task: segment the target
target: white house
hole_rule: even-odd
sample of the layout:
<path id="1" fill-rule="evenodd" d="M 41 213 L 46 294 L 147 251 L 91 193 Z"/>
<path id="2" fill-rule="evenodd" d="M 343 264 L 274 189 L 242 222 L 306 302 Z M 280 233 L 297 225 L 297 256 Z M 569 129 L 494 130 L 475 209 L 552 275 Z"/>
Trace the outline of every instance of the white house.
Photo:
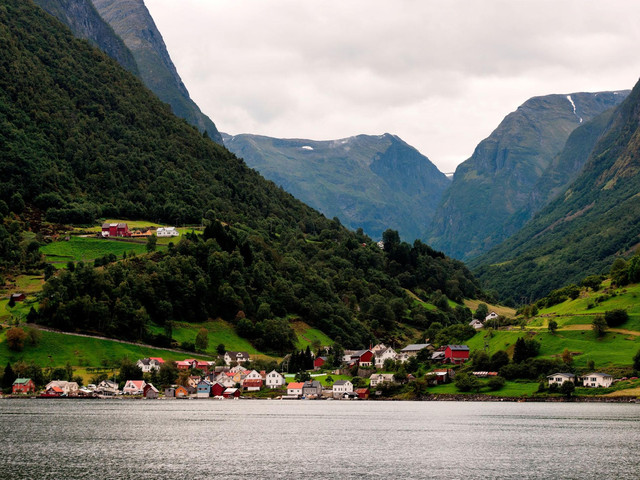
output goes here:
<path id="1" fill-rule="evenodd" d="M 343 398 L 346 393 L 353 393 L 353 384 L 348 380 L 339 380 L 333 383 L 333 394 L 334 398 Z"/>
<path id="2" fill-rule="evenodd" d="M 304 384 L 304 382 L 292 382 L 287 385 L 287 395 L 292 396 L 300 396 L 302 395 L 302 391 Z"/>
<path id="3" fill-rule="evenodd" d="M 385 360 L 389 359 L 394 361 L 397 359 L 398 355 L 393 349 L 389 347 L 388 348 L 384 348 L 379 350 L 375 353 L 375 364 L 376 368 L 382 368 L 384 364 Z"/>
<path id="4" fill-rule="evenodd" d="M 403 363 L 407 361 L 411 357 L 416 356 L 422 350 L 426 348 L 432 351 L 433 347 L 429 342 L 425 344 L 411 344 L 407 346 L 398 353 L 397 360 Z"/>
<path id="5" fill-rule="evenodd" d="M 75 382 L 71 382 L 58 380 L 55 380 L 50 382 L 45 386 L 45 390 L 48 390 L 53 387 L 57 387 L 61 389 L 63 394 L 67 396 L 74 396 L 78 394 L 79 389 L 79 385 Z"/>
<path id="6" fill-rule="evenodd" d="M 250 360 L 249 354 L 246 352 L 237 352 L 229 351 L 225 353 L 224 358 L 226 365 L 231 365 L 231 363 L 235 362 L 239 364 L 246 362 Z"/>
<path id="7" fill-rule="evenodd" d="M 478 329 L 483 328 L 484 325 L 483 324 L 480 320 L 476 319 L 473 319 L 469 324 L 469 326 L 471 326 L 477 330 Z"/>
<path id="8" fill-rule="evenodd" d="M 583 376 L 582 379 L 584 387 L 609 387 L 613 382 L 613 376 L 608 374 L 600 373 L 590 373 L 590 374 Z"/>
<path id="9" fill-rule="evenodd" d="M 235 386 L 236 382 L 232 375 L 230 376 L 223 372 L 219 374 L 216 378 L 216 382 L 220 383 L 222 385 L 226 388 L 230 388 Z"/>
<path id="10" fill-rule="evenodd" d="M 277 372 L 278 371 L 273 370 L 267 374 L 266 379 L 266 386 L 273 389 L 278 388 L 286 384 L 286 380 L 284 376 Z"/>
<path id="11" fill-rule="evenodd" d="M 575 375 L 570 373 L 555 373 L 555 374 L 547 376 L 548 381 L 549 385 L 556 384 L 560 386 L 566 381 L 569 381 L 575 383 Z"/>
<path id="12" fill-rule="evenodd" d="M 147 383 L 143 380 L 128 380 L 125 385 L 123 389 L 123 394 L 130 395 L 142 395 L 144 392 L 144 388 Z"/>
<path id="13" fill-rule="evenodd" d="M 485 317 L 485 321 L 492 320 L 498 318 L 499 316 L 496 312 L 492 311 Z"/>
<path id="14" fill-rule="evenodd" d="M 395 381 L 395 378 L 393 374 L 373 374 L 370 378 L 370 387 L 374 387 L 382 383 L 386 382 L 390 383 Z"/>
<path id="15" fill-rule="evenodd" d="M 180 235 L 178 231 L 177 232 L 176 227 L 159 227 L 156 232 L 156 236 L 159 237 L 176 237 Z"/>
<path id="16" fill-rule="evenodd" d="M 263 380 L 263 378 L 261 374 L 255 370 L 251 370 L 245 377 L 244 380 Z"/>
<path id="17" fill-rule="evenodd" d="M 118 394 L 119 391 L 117 383 L 107 380 L 102 380 L 97 386 L 94 391 L 98 394 L 103 395 L 110 396 Z"/>
<path id="18" fill-rule="evenodd" d="M 141 369 L 143 373 L 148 373 L 152 371 L 152 370 L 159 371 L 161 366 L 165 361 L 161 358 L 156 357 L 147 358 L 139 359 L 135 364 Z"/>

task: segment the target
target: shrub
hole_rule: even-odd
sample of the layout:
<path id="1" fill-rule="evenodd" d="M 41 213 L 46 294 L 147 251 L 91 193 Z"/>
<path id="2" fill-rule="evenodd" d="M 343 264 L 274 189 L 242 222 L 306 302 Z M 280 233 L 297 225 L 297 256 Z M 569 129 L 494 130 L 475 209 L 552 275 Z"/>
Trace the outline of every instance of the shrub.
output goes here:
<path id="1" fill-rule="evenodd" d="M 620 326 L 627 322 L 629 318 L 627 311 L 623 309 L 614 309 L 616 310 L 606 311 L 604 316 L 606 323 L 609 327 L 615 327 Z"/>
<path id="2" fill-rule="evenodd" d="M 503 377 L 497 376 L 496 377 L 492 377 L 488 382 L 488 387 L 489 385 L 490 390 L 494 391 L 499 390 L 505 385 L 505 380 Z"/>

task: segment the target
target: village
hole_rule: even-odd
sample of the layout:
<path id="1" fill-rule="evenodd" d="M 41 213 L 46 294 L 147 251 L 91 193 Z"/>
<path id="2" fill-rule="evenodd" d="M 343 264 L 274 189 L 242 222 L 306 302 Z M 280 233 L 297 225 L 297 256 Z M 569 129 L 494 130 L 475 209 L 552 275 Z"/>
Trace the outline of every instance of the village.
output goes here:
<path id="1" fill-rule="evenodd" d="M 17 378 L 12 387 L 12 397 L 27 395 L 40 398 L 80 398 L 207 399 L 264 398 L 286 400 L 367 400 L 380 397 L 381 391 L 385 386 L 416 381 L 412 374 L 400 379 L 395 373 L 387 373 L 384 368 L 391 362 L 404 363 L 419 355 L 428 357 L 433 365 L 442 365 L 425 374 L 424 381 L 430 386 L 453 382 L 456 375 L 456 368 L 469 360 L 469 348 L 465 345 L 448 345 L 437 348 L 428 343 L 408 345 L 397 353 L 393 348 L 380 344 L 365 350 L 345 350 L 340 368 L 327 368 L 327 356 L 314 356 L 313 361 L 313 370 L 300 372 L 296 374 L 284 374 L 274 369 L 269 372 L 252 369 L 251 356 L 246 352 L 227 351 L 216 361 L 205 361 L 191 358 L 174 362 L 172 366 L 180 375 L 182 382 L 158 388 L 150 382 L 140 378 L 127 379 L 123 386 L 114 380 L 107 379 L 82 387 L 77 382 L 58 380 L 51 381 L 38 392 L 32 378 Z M 610 387 L 614 380 L 612 375 L 595 372 L 579 377 L 571 373 L 558 372 L 547 377 L 548 386 L 553 390 L 568 384 L 574 385 L 579 381 L 586 387 Z M 150 357 L 137 360 L 136 366 L 145 377 L 159 372 L 167 362 L 159 357 Z M 471 374 L 478 378 L 489 378 L 498 376 L 498 372 L 478 371 Z M 358 372 L 357 377 L 343 378 L 350 372 Z M 317 379 L 320 375 L 326 378 L 324 384 Z M 329 382 L 333 374 L 341 379 Z"/>

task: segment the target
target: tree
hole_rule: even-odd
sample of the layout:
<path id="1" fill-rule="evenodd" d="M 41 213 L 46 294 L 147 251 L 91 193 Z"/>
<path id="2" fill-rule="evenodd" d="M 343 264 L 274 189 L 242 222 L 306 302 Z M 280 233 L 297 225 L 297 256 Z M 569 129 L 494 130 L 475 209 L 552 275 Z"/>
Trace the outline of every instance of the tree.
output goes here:
<path id="1" fill-rule="evenodd" d="M 489 379 L 488 383 L 488 387 L 489 385 L 490 390 L 494 391 L 499 390 L 505 385 L 505 381 L 504 377 L 496 376 Z"/>
<path id="2" fill-rule="evenodd" d="M 8 302 L 7 307 L 11 308 L 15 307 L 16 303 L 15 298 L 11 295 Z"/>
<path id="3" fill-rule="evenodd" d="M 226 348 L 224 344 L 222 343 L 220 343 L 216 348 L 217 353 L 222 356 L 223 355 L 225 354 L 226 350 Z"/>
<path id="4" fill-rule="evenodd" d="M 148 237 L 146 245 L 146 251 L 150 253 L 156 251 L 157 245 L 157 237 L 155 234 Z"/>
<path id="5" fill-rule="evenodd" d="M 139 380 L 143 378 L 142 370 L 127 357 L 124 357 L 121 362 L 119 371 L 118 380 L 120 382 L 125 382 L 128 380 Z"/>
<path id="6" fill-rule="evenodd" d="M 166 362 L 162 364 L 158 372 L 158 379 L 159 385 L 163 387 L 167 387 L 175 383 L 178 375 L 178 372 L 175 366 L 172 362 Z"/>
<path id="7" fill-rule="evenodd" d="M 571 353 L 568 349 L 569 348 L 565 348 L 562 354 L 562 361 L 566 364 L 568 365 L 572 363 L 573 361 L 573 359 Z"/>
<path id="8" fill-rule="evenodd" d="M 17 351 L 22 351 L 27 335 L 23 329 L 19 327 L 13 327 L 7 331 L 6 336 L 7 343 L 10 350 Z"/>
<path id="9" fill-rule="evenodd" d="M 604 317 L 608 327 L 617 327 L 622 325 L 628 321 L 629 316 L 626 310 L 622 309 L 615 309 L 610 311 L 606 311 Z"/>
<path id="10" fill-rule="evenodd" d="M 457 389 L 462 392 L 466 392 L 474 390 L 479 391 L 481 386 L 480 381 L 473 375 L 465 373 L 458 373 L 455 378 L 454 383 Z"/>
<path id="11" fill-rule="evenodd" d="M 548 324 L 548 330 L 551 334 L 555 334 L 555 333 L 558 328 L 558 324 L 555 320 L 551 320 Z"/>
<path id="12" fill-rule="evenodd" d="M 4 373 L 2 379 L 2 389 L 5 391 L 9 390 L 17 377 L 16 376 L 12 367 L 10 363 L 8 362 L 4 370 Z M 639 354 L 640 356 L 640 351 Z"/>
<path id="13" fill-rule="evenodd" d="M 490 368 L 491 366 L 491 371 L 498 371 L 505 365 L 509 364 L 509 357 L 507 352 L 503 350 L 496 351 L 491 357 Z"/>
<path id="14" fill-rule="evenodd" d="M 488 310 L 488 306 L 484 303 L 480 303 L 475 313 L 474 318 L 478 319 L 479 320 L 484 321 L 489 312 Z"/>
<path id="15" fill-rule="evenodd" d="M 575 390 L 575 386 L 574 382 L 570 381 L 564 381 L 560 387 L 560 393 L 561 393 L 567 397 L 571 397 L 573 393 Z"/>
<path id="16" fill-rule="evenodd" d="M 608 327 L 604 317 L 599 315 L 595 317 L 592 323 L 592 329 L 597 337 L 602 337 L 607 333 Z"/>
<path id="17" fill-rule="evenodd" d="M 633 358 L 633 367 L 636 372 L 640 371 L 640 349 Z"/>
<path id="18" fill-rule="evenodd" d="M 301 371 L 295 374 L 295 381 L 298 382 L 305 382 L 311 380 L 311 375 L 306 371 Z"/>
<path id="19" fill-rule="evenodd" d="M 201 351 L 205 351 L 208 347 L 208 330 L 203 327 L 198 332 L 195 339 L 195 346 L 197 350 Z"/>

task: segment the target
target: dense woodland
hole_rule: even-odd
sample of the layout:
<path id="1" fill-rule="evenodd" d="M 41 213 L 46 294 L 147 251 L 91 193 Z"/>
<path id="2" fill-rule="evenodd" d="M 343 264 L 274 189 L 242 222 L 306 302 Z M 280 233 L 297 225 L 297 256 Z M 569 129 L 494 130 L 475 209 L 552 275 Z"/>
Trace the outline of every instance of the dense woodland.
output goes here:
<path id="1" fill-rule="evenodd" d="M 121 338 L 148 339 L 161 343 L 170 338 L 173 320 L 199 321 L 219 317 L 236 322 L 239 332 L 267 351 L 289 352 L 295 338 L 288 321 L 300 317 L 349 347 L 365 346 L 376 338 L 388 339 L 403 335 L 405 324 L 425 330 L 433 321 L 445 325 L 466 321 L 471 313 L 460 307 L 452 311 L 446 298 L 458 301 L 481 294 L 467 267 L 417 241 L 412 246 L 401 241 L 396 231 L 384 232 L 384 252 L 363 233 L 347 231 L 337 219 L 327 219 L 258 175 L 235 156 L 174 115 L 135 78 L 107 56 L 74 36 L 28 1 L 9 0 L 0 5 L 0 185 L 0 209 L 4 224 L 0 229 L 0 261 L 6 270 L 43 267 L 37 249 L 46 222 L 57 224 L 92 224 L 105 217 L 155 220 L 173 224 L 206 223 L 204 235 L 189 235 L 169 249 L 98 265 L 76 264 L 52 276 L 45 286 L 38 321 L 60 329 L 98 332 Z M 151 322 L 165 326 L 166 339 L 151 336 L 148 328 Z M 407 294 L 407 289 L 439 308 L 428 309 Z M 12 243 L 20 245 L 18 262 Z"/>

